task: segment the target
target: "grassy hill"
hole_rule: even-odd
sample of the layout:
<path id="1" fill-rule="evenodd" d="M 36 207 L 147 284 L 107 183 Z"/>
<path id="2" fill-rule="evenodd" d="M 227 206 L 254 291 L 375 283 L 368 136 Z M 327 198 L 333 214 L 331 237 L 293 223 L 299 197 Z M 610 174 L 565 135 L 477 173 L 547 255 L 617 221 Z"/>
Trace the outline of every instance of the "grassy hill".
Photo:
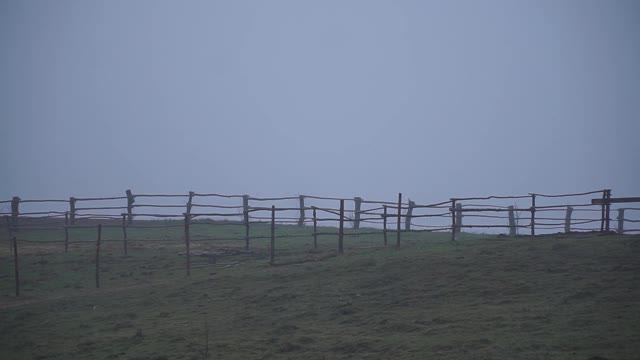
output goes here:
<path id="1" fill-rule="evenodd" d="M 183 246 L 178 234 L 168 235 L 166 241 L 132 242 L 128 257 L 122 254 L 120 241 L 106 242 L 101 261 L 102 289 L 93 288 L 95 246 L 93 242 L 76 244 L 64 255 L 59 245 L 35 242 L 20 245 L 24 295 L 17 299 L 13 294 L 13 261 L 7 246 L 0 250 L 0 358 L 5 359 L 358 359 L 597 359 L 637 359 L 640 352 L 640 237 L 583 235 L 541 237 L 533 239 L 464 235 L 460 241 L 451 242 L 446 234 L 403 234 L 403 248 L 381 247 L 381 235 L 345 238 L 345 255 L 336 255 L 336 237 L 321 237 L 319 249 L 313 249 L 308 230 L 279 225 L 278 232 L 293 235 L 278 242 L 277 258 L 283 266 L 268 265 L 267 239 L 256 239 L 249 253 L 242 251 L 242 243 L 199 241 L 194 247 L 194 267 L 191 278 L 185 276 Z M 267 234 L 267 225 L 256 225 L 254 235 Z M 148 233 L 150 239 L 161 235 Z"/>

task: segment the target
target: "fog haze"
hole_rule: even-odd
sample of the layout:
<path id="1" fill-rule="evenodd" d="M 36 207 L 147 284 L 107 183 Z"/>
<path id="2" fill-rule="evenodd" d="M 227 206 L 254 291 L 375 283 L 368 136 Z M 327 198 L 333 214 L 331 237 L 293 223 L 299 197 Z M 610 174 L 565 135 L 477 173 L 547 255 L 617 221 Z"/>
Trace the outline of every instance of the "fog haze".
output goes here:
<path id="1" fill-rule="evenodd" d="M 640 65 L 640 4 L 632 1 L 108 1 L 1 1 L 0 6 L 0 118 L 2 122 L 0 199 L 65 198 L 71 196 L 124 195 L 125 188 L 140 193 L 213 192 L 270 196 L 308 194 L 393 200 L 399 191 L 422 203 L 466 196 L 580 192 L 611 187 L 614 196 L 640 196 Z"/>

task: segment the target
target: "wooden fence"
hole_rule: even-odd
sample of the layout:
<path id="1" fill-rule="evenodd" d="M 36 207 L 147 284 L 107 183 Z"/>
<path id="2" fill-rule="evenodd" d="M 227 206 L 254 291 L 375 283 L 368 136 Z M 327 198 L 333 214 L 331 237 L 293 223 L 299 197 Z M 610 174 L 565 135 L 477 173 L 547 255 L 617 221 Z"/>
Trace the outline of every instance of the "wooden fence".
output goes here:
<path id="1" fill-rule="evenodd" d="M 275 264 L 276 239 L 289 237 L 285 234 L 276 234 L 275 223 L 303 226 L 313 225 L 313 243 L 316 248 L 318 236 L 337 236 L 337 253 L 344 253 L 345 223 L 350 223 L 352 228 L 360 230 L 350 236 L 383 235 L 383 246 L 387 246 L 389 233 L 395 234 L 395 247 L 401 247 L 402 232 L 450 232 L 452 241 L 464 229 L 476 228 L 508 230 L 509 235 L 516 237 L 523 228 L 531 237 L 542 232 L 611 231 L 611 204 L 624 201 L 611 198 L 611 190 L 605 189 L 590 192 L 554 195 L 532 193 L 520 196 L 497 196 L 454 198 L 436 203 L 420 204 L 410 200 L 404 201 L 402 193 L 398 194 L 397 201 L 366 200 L 360 197 L 345 198 L 304 195 L 284 197 L 252 197 L 248 195 L 232 195 L 211 193 L 163 194 L 136 194 L 127 189 L 124 196 L 106 197 L 33 200 L 25 200 L 15 197 L 0 204 L 10 204 L 10 211 L 0 212 L 9 234 L 9 245 L 13 251 L 16 283 L 16 295 L 19 295 L 19 242 L 62 243 L 66 253 L 70 244 L 78 241 L 70 239 L 69 228 L 97 228 L 96 251 L 95 255 L 96 273 L 95 286 L 99 287 L 101 235 L 103 227 L 118 227 L 122 229 L 122 248 L 124 255 L 128 253 L 128 230 L 132 228 L 156 228 L 183 227 L 187 275 L 191 274 L 190 226 L 204 218 L 209 226 L 232 223 L 245 228 L 244 236 L 236 237 L 197 239 L 201 241 L 231 240 L 243 241 L 245 251 L 250 249 L 252 240 L 266 237 L 249 236 L 251 225 L 258 222 L 271 224 L 269 254 L 270 263 Z M 64 240 L 31 240 L 17 237 L 22 230 L 64 230 Z M 618 208 L 617 225 L 616 229 L 618 234 L 636 232 L 640 229 L 625 228 L 625 223 L 634 224 L 640 221 L 624 217 L 640 208 Z M 182 224 L 138 225 L 134 219 L 181 219 Z M 22 207 L 35 205 L 56 209 L 37 209 L 33 211 L 21 211 Z M 326 223 L 337 231 L 318 231 L 318 223 Z M 156 201 L 177 201 L 181 203 L 165 204 Z"/>

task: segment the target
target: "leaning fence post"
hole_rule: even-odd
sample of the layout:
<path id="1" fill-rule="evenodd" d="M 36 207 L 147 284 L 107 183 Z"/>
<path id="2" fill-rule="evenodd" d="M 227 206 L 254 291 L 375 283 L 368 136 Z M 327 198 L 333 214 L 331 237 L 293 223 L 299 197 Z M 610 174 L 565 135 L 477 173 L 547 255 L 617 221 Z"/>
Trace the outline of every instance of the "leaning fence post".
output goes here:
<path id="1" fill-rule="evenodd" d="M 463 215 L 462 204 L 460 203 L 456 203 L 456 222 L 455 233 L 458 234 L 460 233 L 462 228 L 463 222 L 462 223 Z"/>
<path id="2" fill-rule="evenodd" d="M 186 252 L 186 260 L 187 276 L 190 276 L 191 272 L 190 250 L 190 233 L 189 229 L 190 223 L 190 215 L 185 213 L 184 216 L 184 233 Z"/>
<path id="3" fill-rule="evenodd" d="M 188 201 L 186 205 L 186 212 L 187 214 L 191 214 L 191 210 L 193 205 L 193 198 L 195 194 L 193 191 L 189 191 L 188 196 Z"/>
<path id="4" fill-rule="evenodd" d="M 565 233 L 570 233 L 571 231 L 571 222 L 573 209 L 571 206 L 567 206 L 566 210 L 565 221 L 565 225 L 564 229 Z"/>
<path id="5" fill-rule="evenodd" d="M 618 231 L 617 229 L 618 234 L 622 235 L 624 232 L 624 217 L 625 209 L 623 208 L 619 208 L 618 211 L 617 222 L 618 220 Z"/>
<path id="6" fill-rule="evenodd" d="M 408 208 L 406 213 L 405 224 L 405 230 L 410 232 L 411 228 L 412 213 L 415 206 L 415 202 L 410 200 L 408 202 Z"/>
<path id="7" fill-rule="evenodd" d="M 298 222 L 298 226 L 304 226 L 305 214 L 304 196 L 300 194 L 299 199 L 300 213 Z"/>
<path id="8" fill-rule="evenodd" d="M 75 225 L 76 208 L 75 207 L 76 203 L 76 199 L 74 197 L 70 197 L 69 201 L 70 205 L 69 217 L 69 221 L 71 225 Z"/>
<path id="9" fill-rule="evenodd" d="M 508 206 L 508 211 L 509 231 L 509 235 L 512 236 L 516 236 L 517 233 L 516 228 L 515 217 L 514 206 Z"/>
<path id="10" fill-rule="evenodd" d="M 531 196 L 531 209 L 530 207 L 531 215 L 530 225 L 531 231 L 531 236 L 535 236 L 535 213 L 536 201 L 535 203 L 536 195 L 534 194 L 530 194 Z"/>
<path id="11" fill-rule="evenodd" d="M 343 249 L 344 223 L 344 201 L 342 198 L 340 201 L 340 213 L 338 241 L 339 240 L 338 248 L 338 252 L 341 254 L 344 252 Z"/>
<path id="12" fill-rule="evenodd" d="M 135 201 L 135 197 L 130 189 L 128 189 L 127 191 L 126 189 L 127 203 L 128 224 L 131 225 L 133 220 L 133 214 L 132 214 Z"/>
<path id="13" fill-rule="evenodd" d="M 396 247 L 400 248 L 401 234 L 401 220 L 402 200 L 402 193 L 398 193 L 398 203 L 397 220 Z"/>
<path id="14" fill-rule="evenodd" d="M 271 212 L 271 234 L 270 232 L 271 237 L 270 242 L 270 264 L 272 265 L 274 264 L 275 252 L 275 205 L 272 205 Z"/>
<path id="15" fill-rule="evenodd" d="M 100 263 L 99 265 L 100 255 L 101 238 L 102 230 L 102 225 L 98 223 L 97 231 L 96 252 L 96 256 L 95 261 L 96 265 L 95 276 L 95 280 L 96 288 L 100 288 Z"/>
<path id="16" fill-rule="evenodd" d="M 354 197 L 354 217 L 353 228 L 355 229 L 359 229 L 361 214 L 361 208 L 362 198 L 360 197 Z"/>
<path id="17" fill-rule="evenodd" d="M 313 233 L 314 249 L 317 249 L 317 220 L 316 207 L 314 206 L 312 207 L 313 211 Z"/>
<path id="18" fill-rule="evenodd" d="M 124 255 L 128 255 L 128 238 L 127 229 L 126 218 L 126 214 L 122 214 L 122 221 L 123 241 L 123 245 Z"/>
<path id="19" fill-rule="evenodd" d="M 382 214 L 383 220 L 383 235 L 384 245 L 386 248 L 387 244 L 387 216 L 388 218 L 387 211 L 387 205 L 383 205 L 383 216 Z"/>
<path id="20" fill-rule="evenodd" d="M 14 260 L 15 282 L 15 290 L 16 296 L 20 296 L 20 287 L 19 270 L 18 251 L 17 242 L 17 238 L 14 236 L 12 240 L 13 244 Z"/>

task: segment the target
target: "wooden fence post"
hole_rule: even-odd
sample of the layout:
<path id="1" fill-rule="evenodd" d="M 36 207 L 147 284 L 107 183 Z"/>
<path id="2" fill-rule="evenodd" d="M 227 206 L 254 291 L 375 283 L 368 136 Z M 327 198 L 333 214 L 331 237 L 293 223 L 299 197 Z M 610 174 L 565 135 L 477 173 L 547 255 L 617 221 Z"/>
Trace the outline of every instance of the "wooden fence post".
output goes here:
<path id="1" fill-rule="evenodd" d="M 135 201 L 135 197 L 130 189 L 128 189 L 127 191 L 126 189 L 127 203 L 128 224 L 131 225 L 133 220 L 133 208 Z"/>
<path id="2" fill-rule="evenodd" d="M 534 194 L 530 194 L 531 196 L 531 209 L 530 207 L 531 215 L 530 225 L 531 231 L 531 236 L 535 236 L 535 213 L 536 201 L 535 203 L 536 195 Z"/>
<path id="3" fill-rule="evenodd" d="M 610 210 L 611 190 L 607 189 L 609 190 L 606 190 L 606 224 L 605 222 L 606 227 L 606 231 L 609 232 L 610 230 Z"/>
<path id="4" fill-rule="evenodd" d="M 312 207 L 313 211 L 313 233 L 314 249 L 317 249 L 317 220 L 316 207 L 314 206 Z"/>
<path id="5" fill-rule="evenodd" d="M 360 223 L 361 214 L 361 210 L 362 198 L 360 197 L 354 197 L 354 217 L 353 228 L 355 229 L 359 229 Z"/>
<path id="6" fill-rule="evenodd" d="M 19 263 L 18 254 L 17 239 L 14 235 L 12 240 L 13 244 L 14 260 L 15 282 L 15 290 L 16 296 L 20 296 L 20 289 L 19 268 Z"/>
<path id="7" fill-rule="evenodd" d="M 102 225 L 98 223 L 97 231 L 96 252 L 96 257 L 95 261 L 96 265 L 95 276 L 95 280 L 96 288 L 100 288 L 100 249 L 101 243 Z"/>
<path id="8" fill-rule="evenodd" d="M 509 231 L 509 236 L 516 236 L 517 234 L 515 218 L 515 215 L 514 206 L 508 206 L 508 211 Z"/>
<path id="9" fill-rule="evenodd" d="M 344 226 L 344 225 L 344 199 L 340 200 L 340 211 L 339 230 L 339 234 L 338 238 L 339 242 L 338 247 L 338 251 L 341 255 L 344 252 L 343 247 Z"/>
<path id="10" fill-rule="evenodd" d="M 65 252 L 66 254 L 68 251 L 69 235 L 68 231 L 69 221 L 69 213 L 67 212 L 65 212 L 65 224 L 64 228 L 65 236 L 64 244 Z"/>
<path id="11" fill-rule="evenodd" d="M 249 195 L 245 194 L 244 196 L 243 194 L 243 213 L 245 217 L 244 222 L 247 223 L 249 222 Z"/>
<path id="12" fill-rule="evenodd" d="M 620 236 L 621 235 L 624 233 L 624 217 L 625 209 L 623 208 L 619 208 L 618 211 L 617 221 L 618 221 L 617 232 Z"/>
<path id="13" fill-rule="evenodd" d="M 456 228 L 456 200 L 452 198 L 451 201 L 451 205 L 450 209 L 451 215 L 451 240 L 454 241 L 456 240 L 456 232 L 455 234 Z"/>
<path id="14" fill-rule="evenodd" d="M 270 236 L 271 234 L 270 245 L 270 264 L 272 265 L 274 264 L 275 254 L 275 205 L 272 205 L 271 212 L 271 231 Z"/>
<path id="15" fill-rule="evenodd" d="M 398 248 L 400 247 L 401 235 L 401 220 L 402 200 L 402 193 L 398 193 L 398 201 L 397 218 L 396 247 Z"/>
<path id="16" fill-rule="evenodd" d="M 387 216 L 388 218 L 387 209 L 387 205 L 383 205 L 383 216 L 382 214 L 383 220 L 383 235 L 384 245 L 386 248 L 387 244 Z"/>
<path id="17" fill-rule="evenodd" d="M 193 198 L 195 194 L 193 191 L 189 191 L 188 196 L 188 200 L 186 206 L 186 213 L 190 215 L 193 203 Z"/>
<path id="18" fill-rule="evenodd" d="M 463 215 L 462 204 L 460 203 L 456 203 L 456 225 L 455 229 L 456 237 L 457 239 L 457 233 L 458 235 L 461 231 L 463 223 L 462 218 L 463 220 Z"/>
<path id="19" fill-rule="evenodd" d="M 18 228 L 19 210 L 20 198 L 16 196 L 12 198 L 11 203 L 11 213 L 12 225 L 14 229 L 14 230 Z"/>
<path id="20" fill-rule="evenodd" d="M 75 221 L 76 211 L 75 207 L 76 203 L 76 199 L 74 197 L 70 197 L 69 201 L 70 205 L 69 217 L 69 221 L 71 225 L 75 225 Z"/>
<path id="21" fill-rule="evenodd" d="M 250 235 L 250 229 L 249 216 L 249 212 L 248 210 L 244 210 L 244 214 L 245 236 L 245 251 L 249 251 Z"/>
<path id="22" fill-rule="evenodd" d="M 606 214 L 605 216 L 606 198 L 606 190 L 603 190 L 602 194 L 601 213 L 601 226 L 600 231 L 603 232 L 605 228 L 605 220 Z"/>
<path id="23" fill-rule="evenodd" d="M 303 225 L 304 227 L 305 213 L 304 196 L 300 194 L 299 199 L 300 213 L 298 222 L 298 226 L 302 227 Z"/>
<path id="24" fill-rule="evenodd" d="M 184 216 L 184 233 L 186 252 L 186 260 L 187 276 L 190 276 L 191 272 L 190 250 L 190 215 L 185 213 Z"/>
<path id="25" fill-rule="evenodd" d="M 123 241 L 123 247 L 125 257 L 127 254 L 128 256 L 128 238 L 127 229 L 126 214 L 122 214 L 122 221 Z"/>
<path id="26" fill-rule="evenodd" d="M 412 213 L 415 206 L 415 202 L 410 200 L 408 202 L 408 207 L 405 220 L 405 230 L 410 232 L 411 228 Z"/>
<path id="27" fill-rule="evenodd" d="M 573 209 L 571 206 L 567 206 L 566 210 L 565 221 L 565 225 L 564 229 L 565 233 L 570 233 L 571 231 L 571 222 Z"/>

